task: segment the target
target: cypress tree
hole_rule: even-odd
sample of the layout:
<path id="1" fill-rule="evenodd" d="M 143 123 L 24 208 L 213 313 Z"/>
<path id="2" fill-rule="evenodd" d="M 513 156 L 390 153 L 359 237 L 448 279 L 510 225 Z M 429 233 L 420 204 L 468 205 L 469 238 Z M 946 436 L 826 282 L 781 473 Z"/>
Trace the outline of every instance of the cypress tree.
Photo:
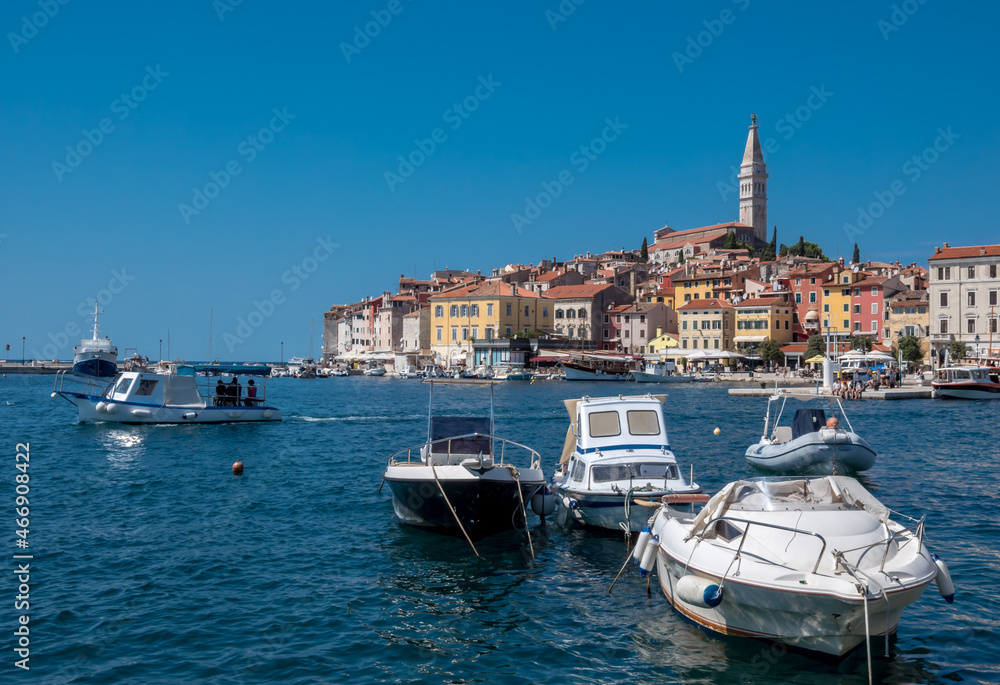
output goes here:
<path id="1" fill-rule="evenodd" d="M 647 238 L 644 236 L 640 250 L 640 258 L 643 262 L 648 260 L 648 247 Z"/>
<path id="2" fill-rule="evenodd" d="M 850 262 L 856 264 L 860 263 L 860 254 L 858 244 L 854 242 L 853 254 Z"/>

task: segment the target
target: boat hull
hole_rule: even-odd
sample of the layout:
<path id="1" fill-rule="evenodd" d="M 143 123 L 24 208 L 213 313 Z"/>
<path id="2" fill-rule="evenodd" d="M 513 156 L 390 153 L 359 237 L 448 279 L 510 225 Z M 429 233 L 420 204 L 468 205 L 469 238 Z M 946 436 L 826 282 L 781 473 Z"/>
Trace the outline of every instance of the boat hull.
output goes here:
<path id="1" fill-rule="evenodd" d="M 569 381 L 627 381 L 632 377 L 627 373 L 607 373 L 597 370 L 590 370 L 576 367 L 564 363 L 565 379 Z"/>
<path id="2" fill-rule="evenodd" d="M 78 360 L 74 361 L 73 372 L 77 374 L 101 378 L 112 378 L 118 373 L 117 361 L 96 356 L 90 358 Z"/>
<path id="3" fill-rule="evenodd" d="M 681 614 L 701 625 L 720 634 L 775 640 L 796 648 L 841 657 L 866 641 L 865 602 L 861 596 L 809 590 L 795 591 L 786 587 L 769 587 L 763 583 L 745 582 L 731 575 L 725 579 L 723 599 L 717 607 L 707 607 L 685 602 L 676 591 L 678 582 L 683 576 L 695 575 L 718 584 L 723 578 L 691 567 L 684 559 L 673 556 L 661 547 L 657 553 L 657 573 L 660 586 L 671 605 Z M 903 610 L 919 598 L 930 582 L 929 577 L 925 582 L 886 592 L 886 597 L 869 598 L 867 604 L 869 633 L 872 637 L 895 633 Z M 803 588 L 809 581 L 809 574 L 801 574 Z M 847 591 L 854 587 L 844 581 Z"/>
<path id="4" fill-rule="evenodd" d="M 435 468 L 437 479 L 429 466 L 421 464 L 401 464 L 387 468 L 385 480 L 391 491 L 395 514 L 402 523 L 449 535 L 462 536 L 462 531 L 442 493 L 442 488 L 469 538 L 474 540 L 512 529 L 521 530 L 526 524 L 521 500 L 527 506 L 535 492 L 545 485 L 541 471 L 536 469 L 520 469 L 518 484 L 506 468 L 448 465 L 440 465 Z"/>
<path id="5" fill-rule="evenodd" d="M 695 376 L 673 375 L 663 375 L 651 373 L 633 371 L 631 374 L 634 380 L 638 382 L 663 383 L 681 383 L 692 382 L 697 380 Z"/>
<path id="6" fill-rule="evenodd" d="M 282 421 L 281 411 L 273 407 L 261 406 L 251 407 L 241 406 L 172 407 L 116 401 L 108 401 L 103 397 L 63 391 L 59 394 L 76 405 L 80 422 L 85 423 L 107 422 L 126 424 L 173 424 L 250 422 L 271 421 Z"/>
<path id="7" fill-rule="evenodd" d="M 931 385 L 936 397 L 943 399 L 1000 400 L 1000 384 L 968 382 L 970 383 L 932 383 Z"/>
<path id="8" fill-rule="evenodd" d="M 700 492 L 701 488 L 697 486 L 687 491 L 677 491 L 633 492 L 626 514 L 626 498 L 624 494 L 603 494 L 575 491 L 564 488 L 555 488 L 557 510 L 565 507 L 565 522 L 572 522 L 585 526 L 620 532 L 623 524 L 627 519 L 630 532 L 637 533 L 645 528 L 655 510 L 638 504 L 634 500 L 659 503 L 664 495 L 679 492 Z M 556 521 L 563 521 L 562 513 L 557 513 Z"/>
<path id="9" fill-rule="evenodd" d="M 808 475 L 829 475 L 834 473 L 834 467 L 841 473 L 845 471 L 858 472 L 870 469 L 875 463 L 876 453 L 863 439 L 853 433 L 838 433 L 836 441 L 825 441 L 819 433 L 811 433 L 786 443 L 774 444 L 757 444 L 748 448 L 745 457 L 749 463 L 761 469 L 774 472 Z"/>

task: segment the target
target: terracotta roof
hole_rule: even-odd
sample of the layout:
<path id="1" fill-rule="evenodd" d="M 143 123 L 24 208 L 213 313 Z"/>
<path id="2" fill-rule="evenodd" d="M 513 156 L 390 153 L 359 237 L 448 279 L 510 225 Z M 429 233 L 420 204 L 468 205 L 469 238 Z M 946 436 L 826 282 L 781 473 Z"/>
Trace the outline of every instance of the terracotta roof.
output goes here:
<path id="1" fill-rule="evenodd" d="M 612 284 L 583 284 L 581 285 L 566 285 L 553 287 L 543 293 L 542 297 L 548 299 L 578 299 L 591 298 L 605 289 L 612 287 Z"/>
<path id="2" fill-rule="evenodd" d="M 433 295 L 428 299 L 435 300 L 466 298 L 507 297 L 535 298 L 539 297 L 536 293 L 504 282 L 499 281 L 480 285 L 469 285 Z"/>
<path id="3" fill-rule="evenodd" d="M 665 235 L 665 237 L 675 237 L 689 235 L 698 232 L 711 230 L 735 228 L 739 227 L 752 229 L 754 227 L 736 222 L 727 222 L 708 226 L 683 230 L 685 231 L 676 231 Z"/>
<path id="4" fill-rule="evenodd" d="M 787 306 L 792 306 L 778 298 L 751 298 L 734 305 L 738 308 L 755 306 L 756 307 L 766 307 L 778 305 Z"/>
<path id="5" fill-rule="evenodd" d="M 710 298 L 708 299 L 698 299 L 692 300 L 686 303 L 677 309 L 733 309 L 732 305 L 725 301 L 714 298 Z"/>
<path id="6" fill-rule="evenodd" d="M 666 240 L 655 243 L 648 247 L 648 251 L 655 251 L 671 249 L 678 249 L 688 244 L 698 244 L 710 241 L 726 235 L 727 230 L 718 230 L 701 236 L 673 239 L 681 233 L 668 234 L 668 237 L 672 240 Z M 692 229 L 695 231 L 700 231 L 705 229 Z"/>
<path id="7" fill-rule="evenodd" d="M 891 276 L 870 276 L 862 280 L 849 285 L 853 287 L 865 287 L 880 286 L 893 277 Z"/>
<path id="8" fill-rule="evenodd" d="M 536 278 L 536 282 L 547 282 L 555 279 L 559 277 L 564 275 L 564 273 L 559 271 L 551 271 L 540 275 Z"/>
<path id="9" fill-rule="evenodd" d="M 929 302 L 929 293 L 925 290 L 915 291 L 909 290 L 907 291 L 903 291 L 895 295 L 890 301 L 890 303 L 913 302 Z"/>
<path id="10" fill-rule="evenodd" d="M 807 348 L 807 344 L 790 344 L 781 347 L 781 351 L 786 354 L 798 352 L 804 352 Z"/>
<path id="11" fill-rule="evenodd" d="M 1000 256 L 1000 245 L 971 246 L 961 247 L 949 247 L 946 243 L 944 248 L 936 248 L 935 254 L 929 258 L 930 261 L 948 259 L 956 259 L 983 256 Z"/>

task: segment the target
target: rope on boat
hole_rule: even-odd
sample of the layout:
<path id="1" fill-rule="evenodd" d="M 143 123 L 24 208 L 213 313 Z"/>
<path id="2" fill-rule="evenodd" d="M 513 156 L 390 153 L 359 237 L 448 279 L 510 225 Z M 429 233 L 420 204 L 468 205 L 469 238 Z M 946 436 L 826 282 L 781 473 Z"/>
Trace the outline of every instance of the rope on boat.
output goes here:
<path id="1" fill-rule="evenodd" d="M 519 472 L 515 466 L 511 464 L 502 464 L 501 466 L 509 470 L 515 482 L 524 523 L 524 528 L 528 541 L 531 554 L 533 559 L 535 558 L 531 536 L 528 527 L 526 510 L 519 480 Z"/>
<path id="2" fill-rule="evenodd" d="M 834 555 L 837 564 L 843 567 L 852 577 L 856 581 L 858 592 L 862 595 L 865 623 L 865 639 L 867 659 L 868 677 L 869 685 L 873 684 L 872 669 L 872 663 L 868 605 L 868 587 L 866 583 L 862 583 L 857 574 L 863 575 L 867 580 L 871 580 L 860 569 L 847 562 L 842 552 L 835 550 Z M 886 650 L 886 656 L 888 656 L 888 610 L 887 613 Z M 888 601 L 883 588 L 876 583 L 882 592 L 883 597 Z"/>
<path id="3" fill-rule="evenodd" d="M 448 507 L 456 521 L 461 531 L 472 548 L 477 557 L 480 556 L 464 527 L 454 508 L 451 504 L 436 473 L 436 466 L 432 461 L 431 464 L 432 474 L 439 489 Z"/>
<path id="4" fill-rule="evenodd" d="M 867 602 L 867 588 L 862 593 L 864 606 L 865 622 L 865 630 L 867 657 L 868 679 L 869 685 L 872 685 L 873 681 L 872 672 L 872 662 L 870 640 L 869 618 Z"/>

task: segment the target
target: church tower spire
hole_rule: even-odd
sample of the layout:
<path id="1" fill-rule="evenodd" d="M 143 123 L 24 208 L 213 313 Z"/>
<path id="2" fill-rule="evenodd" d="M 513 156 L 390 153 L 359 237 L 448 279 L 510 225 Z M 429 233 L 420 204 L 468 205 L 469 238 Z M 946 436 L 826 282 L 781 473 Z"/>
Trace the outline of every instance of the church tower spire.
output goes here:
<path id="1" fill-rule="evenodd" d="M 763 243 L 767 243 L 767 181 L 768 177 L 758 134 L 757 116 L 752 114 L 752 121 L 738 178 L 740 191 L 739 208 L 739 223 L 753 227 L 755 236 Z"/>

